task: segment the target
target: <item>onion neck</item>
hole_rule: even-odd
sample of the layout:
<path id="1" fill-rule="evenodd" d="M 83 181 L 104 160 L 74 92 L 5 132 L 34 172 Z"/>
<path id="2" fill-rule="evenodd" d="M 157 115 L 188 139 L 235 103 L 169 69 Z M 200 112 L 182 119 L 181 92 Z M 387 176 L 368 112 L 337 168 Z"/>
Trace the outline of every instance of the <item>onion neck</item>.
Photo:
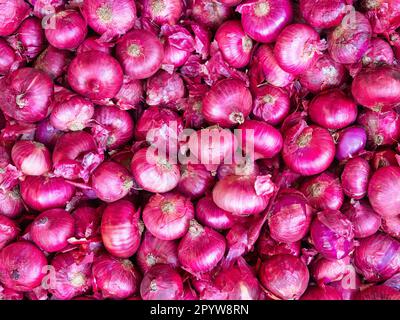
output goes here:
<path id="1" fill-rule="evenodd" d="M 17 94 L 15 101 L 18 107 L 22 109 L 23 108 L 27 105 L 27 101 L 24 98 L 24 94 L 19 94 L 18 96 Z"/>
<path id="2" fill-rule="evenodd" d="M 157 285 L 156 280 L 152 280 L 150 284 L 150 291 L 154 292 L 157 291 Z"/>
<path id="3" fill-rule="evenodd" d="M 135 58 L 141 56 L 142 52 L 141 47 L 137 44 L 131 44 L 128 48 L 127 50 L 129 55 Z"/>
<path id="4" fill-rule="evenodd" d="M 246 35 L 242 39 L 242 46 L 243 50 L 245 53 L 249 53 L 252 49 L 253 46 L 251 38 Z"/>
<path id="5" fill-rule="evenodd" d="M 315 198 L 315 197 L 319 197 L 322 193 L 324 189 L 323 185 L 320 183 L 316 183 L 312 185 L 311 184 L 310 191 L 311 195 Z"/>
<path id="6" fill-rule="evenodd" d="M 163 12 L 166 8 L 166 6 L 163 0 L 154 0 L 151 5 L 152 10 L 153 14 L 158 15 L 162 14 Z"/>
<path id="7" fill-rule="evenodd" d="M 170 201 L 166 201 L 161 204 L 161 211 L 164 213 L 169 214 L 174 212 L 175 210 L 175 205 Z"/>
<path id="8" fill-rule="evenodd" d="M 133 263 L 128 259 L 123 259 L 121 263 L 123 267 L 125 270 L 129 270 L 132 269 L 133 265 Z"/>
<path id="9" fill-rule="evenodd" d="M 271 104 L 275 103 L 276 99 L 277 101 L 276 97 L 273 96 L 269 94 L 268 94 L 264 96 L 263 97 L 262 99 L 264 103 Z"/>
<path id="10" fill-rule="evenodd" d="M 199 236 L 203 233 L 204 229 L 196 220 L 191 220 L 190 223 L 189 232 L 193 239 Z"/>
<path id="11" fill-rule="evenodd" d="M 149 253 L 146 258 L 146 262 L 148 266 L 152 266 L 156 264 L 157 262 L 157 258 L 151 253 Z"/>
<path id="12" fill-rule="evenodd" d="M 78 272 L 74 274 L 70 282 L 75 287 L 80 287 L 84 285 L 86 281 L 86 278 L 84 274 L 80 272 Z"/>
<path id="13" fill-rule="evenodd" d="M 230 120 L 234 123 L 240 124 L 244 123 L 244 116 L 242 112 L 232 112 L 229 117 Z"/>
<path id="14" fill-rule="evenodd" d="M 106 23 L 111 22 L 112 20 L 112 10 L 106 5 L 102 5 L 104 6 L 100 6 L 96 11 L 96 14 L 101 21 L 101 22 Z"/>
<path id="15" fill-rule="evenodd" d="M 254 8 L 254 14 L 258 17 L 264 17 L 269 14 L 270 10 L 270 7 L 268 2 L 264 1 L 257 3 Z"/>
<path id="16" fill-rule="evenodd" d="M 309 132 L 305 133 L 302 133 L 297 139 L 297 145 L 302 148 L 308 146 L 311 140 L 312 136 L 313 135 Z"/>
<path id="17" fill-rule="evenodd" d="M 19 280 L 20 276 L 20 275 L 19 271 L 15 269 L 15 270 L 12 271 L 10 277 L 11 275 L 11 279 L 15 280 Z"/>
<path id="18" fill-rule="evenodd" d="M 383 143 L 384 139 L 382 135 L 375 135 L 374 138 L 374 143 L 378 146 L 379 146 Z"/>

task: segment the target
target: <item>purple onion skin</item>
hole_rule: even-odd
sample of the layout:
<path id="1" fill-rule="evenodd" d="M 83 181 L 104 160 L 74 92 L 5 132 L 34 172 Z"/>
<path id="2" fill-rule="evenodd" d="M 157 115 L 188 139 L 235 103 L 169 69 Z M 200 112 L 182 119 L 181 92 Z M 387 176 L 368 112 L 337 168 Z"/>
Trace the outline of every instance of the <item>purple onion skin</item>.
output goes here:
<path id="1" fill-rule="evenodd" d="M 364 149 L 366 145 L 367 139 L 367 135 L 365 129 L 361 127 L 350 127 L 343 130 L 339 133 L 339 137 L 337 143 L 336 152 L 336 156 L 335 154 L 336 159 L 340 161 L 353 156 Z"/>

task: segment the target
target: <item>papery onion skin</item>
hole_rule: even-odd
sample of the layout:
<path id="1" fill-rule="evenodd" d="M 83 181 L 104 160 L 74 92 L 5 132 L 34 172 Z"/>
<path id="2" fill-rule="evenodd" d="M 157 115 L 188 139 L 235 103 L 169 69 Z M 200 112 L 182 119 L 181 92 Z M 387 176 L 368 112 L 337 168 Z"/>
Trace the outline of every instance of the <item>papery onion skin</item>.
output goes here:
<path id="1" fill-rule="evenodd" d="M 319 48 L 322 44 L 318 33 L 314 29 L 307 25 L 303 24 L 293 24 L 284 28 L 278 37 L 274 49 L 274 53 L 279 66 L 285 71 L 297 75 L 303 72 L 313 65 L 318 58 L 319 52 Z"/>
<path id="2" fill-rule="evenodd" d="M 382 167 L 389 166 L 397 166 L 396 154 L 393 150 L 384 148 L 386 149 L 383 149 L 375 152 L 371 162 L 371 166 L 372 166 L 374 170 L 376 170 Z"/>
<path id="3" fill-rule="evenodd" d="M 170 162 L 164 156 L 158 155 L 158 152 L 150 147 L 151 148 L 144 148 L 135 153 L 131 163 L 131 171 L 136 182 L 145 190 L 156 193 L 162 193 L 170 191 L 178 185 L 180 177 L 180 174 L 178 165 Z"/>
<path id="4" fill-rule="evenodd" d="M 4 39 L 0 38 L 0 75 L 5 75 L 15 67 L 17 63 L 17 57 L 15 52 Z"/>
<path id="5" fill-rule="evenodd" d="M 75 192 L 75 187 L 68 183 L 62 178 L 54 177 L 54 178 L 42 176 L 27 176 L 20 184 L 22 198 L 27 205 L 33 209 L 40 211 L 64 206 L 71 199 Z"/>
<path id="6" fill-rule="evenodd" d="M 98 291 L 103 299 L 125 299 L 139 291 L 141 276 L 139 272 L 130 260 L 126 259 L 120 259 L 107 254 L 102 254 L 94 260 L 92 269 L 94 281 L 94 291 Z"/>
<path id="7" fill-rule="evenodd" d="M 143 0 L 143 16 L 148 18 L 155 23 L 160 25 L 165 24 L 172 24 L 170 25 L 176 24 L 182 14 L 184 7 L 184 3 L 180 0 L 166 1 L 168 0 Z"/>
<path id="8" fill-rule="evenodd" d="M 354 254 L 354 263 L 357 270 L 368 282 L 376 282 L 389 279 L 392 276 L 399 270 L 400 250 L 400 242 L 383 233 L 377 233 L 367 238 L 361 239 L 358 247 L 356 247 Z"/>
<path id="9" fill-rule="evenodd" d="M 207 92 L 203 100 L 202 113 L 207 122 L 211 124 L 218 124 L 223 127 L 231 127 L 237 124 L 243 123 L 246 117 L 250 114 L 252 106 L 252 99 L 250 91 L 247 89 L 242 81 L 234 79 L 226 79 L 220 81 L 212 87 L 210 91 Z"/>
<path id="10" fill-rule="evenodd" d="M 53 84 L 50 77 L 43 72 L 32 68 L 21 68 L 9 74 L 6 78 L 1 80 L 5 82 L 0 84 L 0 87 L 3 92 L 0 101 L 0 107 L 5 114 L 19 121 L 30 122 L 30 123 L 39 121 L 43 119 L 48 115 L 51 96 L 53 93 Z"/>
<path id="11" fill-rule="evenodd" d="M 164 264 L 160 264 L 152 267 L 144 276 L 142 281 L 140 285 L 140 294 L 143 300 L 174 300 L 178 299 L 182 296 L 183 292 L 183 282 L 181 277 L 178 272 L 173 269 L 170 265 Z"/>
<path id="12" fill-rule="evenodd" d="M 289 243 L 295 242 L 302 239 L 308 231 L 312 218 L 312 209 L 307 202 L 307 200 L 301 192 L 293 189 L 286 189 L 280 191 L 269 214 L 268 220 L 268 224 L 270 232 L 270 235 L 275 241 Z"/>
<path id="13" fill-rule="evenodd" d="M 129 258 L 136 252 L 140 244 L 141 234 L 139 222 L 140 210 L 135 209 L 134 205 L 130 202 L 126 200 L 120 200 L 111 204 L 110 204 L 104 209 L 101 222 L 101 232 L 103 243 L 109 253 L 116 257 L 123 258 Z"/>
<path id="14" fill-rule="evenodd" d="M 346 79 L 347 74 L 345 67 L 341 64 L 335 61 L 328 55 L 324 54 L 325 55 L 320 56 L 316 62 L 299 76 L 299 80 L 301 85 L 313 93 L 317 93 L 323 90 L 332 88 L 339 87 L 343 84 Z"/>
<path id="15" fill-rule="evenodd" d="M 291 255 L 274 255 L 266 261 L 262 263 L 259 273 L 259 278 L 264 287 L 278 297 L 285 300 L 298 300 L 307 288 L 309 277 L 309 272 L 306 265 L 298 258 Z"/>
<path id="16" fill-rule="evenodd" d="M 341 259 L 347 256 L 351 251 L 354 245 L 353 240 L 354 240 L 353 225 L 340 211 L 327 209 L 318 213 L 311 224 L 310 231 L 310 236 L 316 250 L 322 254 L 326 259 Z"/>
<path id="17" fill-rule="evenodd" d="M 23 173 L 27 175 L 39 176 L 47 172 L 51 169 L 51 162 L 50 153 L 48 149 L 42 144 L 34 141 L 17 141 L 14 145 L 11 152 L 11 156 L 15 165 Z"/>
<path id="18" fill-rule="evenodd" d="M 83 2 L 82 13 L 90 27 L 96 32 L 102 35 L 102 38 L 106 41 L 110 40 L 114 37 L 125 33 L 133 27 L 136 19 L 136 6 L 134 0 L 123 0 L 118 2 L 111 0 L 100 1 L 96 0 L 86 0 Z"/>
<path id="19" fill-rule="evenodd" d="M 258 254 L 263 261 L 268 259 L 270 257 L 276 255 L 280 255 L 284 254 L 296 256 L 296 257 L 300 256 L 301 246 L 301 241 L 290 243 L 285 243 L 277 242 L 271 238 L 267 231 L 263 231 L 259 237 L 257 241 L 256 246 Z"/>
<path id="20" fill-rule="evenodd" d="M 270 43 L 275 41 L 282 30 L 288 23 L 290 23 L 293 17 L 293 10 L 290 1 L 286 0 L 279 1 L 279 2 L 267 0 L 260 0 L 256 1 L 248 1 L 238 6 L 236 11 L 241 12 L 241 21 L 244 31 L 252 38 L 258 42 L 266 43 Z"/>
<path id="21" fill-rule="evenodd" d="M 341 129 L 346 127 L 353 123 L 356 120 L 358 111 L 356 103 L 352 99 L 348 97 L 339 89 L 334 89 L 322 92 L 313 98 L 308 107 L 308 113 L 311 120 L 320 126 L 329 129 Z"/>
<path id="22" fill-rule="evenodd" d="M 295 126 L 289 129 L 285 134 L 282 153 L 283 158 L 287 166 L 292 170 L 305 176 L 314 175 L 323 172 L 329 167 L 333 160 L 335 155 L 335 146 L 332 138 L 328 130 L 317 126 L 309 126 L 302 129 Z"/>
<path id="23" fill-rule="evenodd" d="M 367 51 L 363 57 L 362 62 L 363 66 L 377 66 L 386 64 L 392 66 L 394 58 L 394 54 L 392 49 L 390 45 L 385 41 L 379 38 L 373 38 Z"/>
<path id="24" fill-rule="evenodd" d="M 358 117 L 357 122 L 364 127 L 367 133 L 368 140 L 368 144 L 373 147 L 381 146 L 386 145 L 391 145 L 397 142 L 400 137 L 400 118 L 398 114 L 394 111 L 381 112 L 377 112 L 370 110 L 365 111 L 367 112 L 361 113 Z"/>
<path id="25" fill-rule="evenodd" d="M 352 223 L 354 228 L 354 234 L 355 238 L 365 238 L 370 236 L 374 234 L 378 231 L 381 226 L 381 217 L 374 211 L 366 200 L 362 200 L 350 204 L 348 208 L 349 209 L 345 209 L 344 213 Z"/>
<path id="26" fill-rule="evenodd" d="M 143 79 L 148 78 L 156 73 L 161 66 L 163 60 L 164 52 L 163 46 L 157 37 L 148 31 L 144 30 L 133 30 L 123 36 L 118 42 L 116 49 L 116 56 L 120 62 L 124 70 L 125 74 L 134 79 Z"/>
<path id="27" fill-rule="evenodd" d="M 305 20 L 312 26 L 317 29 L 324 28 L 329 28 L 334 27 L 340 24 L 346 12 L 346 1 L 344 0 L 300 0 L 300 10 Z"/>
<path id="28" fill-rule="evenodd" d="M 400 216 L 395 216 L 397 217 L 393 217 L 385 219 L 382 220 L 382 230 L 389 235 L 397 239 L 398 240 L 400 240 Z"/>
<path id="29" fill-rule="evenodd" d="M 242 141 L 241 146 L 242 150 L 247 150 L 250 155 L 253 151 L 254 146 L 254 155 L 255 159 L 264 158 L 271 158 L 277 155 L 281 151 L 283 144 L 283 139 L 281 133 L 276 129 L 272 126 L 261 121 L 253 120 L 247 120 L 237 128 L 241 131 Z"/>
<path id="30" fill-rule="evenodd" d="M 64 50 L 57 49 L 52 46 L 48 46 L 39 56 L 35 61 L 34 66 L 36 68 L 43 71 L 47 74 L 53 79 L 60 77 L 67 69 L 67 67 L 71 59 L 71 52 Z"/>
<path id="31" fill-rule="evenodd" d="M 174 241 L 165 240 L 161 240 L 153 236 L 150 232 L 146 232 L 141 243 L 139 248 L 136 254 L 136 260 L 139 267 L 144 274 L 146 274 L 150 270 L 153 265 L 160 264 L 166 264 L 170 265 L 175 268 L 179 266 L 178 255 L 177 251 L 178 247 L 178 243 Z"/>
<path id="32" fill-rule="evenodd" d="M 24 206 L 18 187 L 13 188 L 15 189 L 10 190 L 0 191 L 0 214 L 12 219 L 17 218 L 22 212 L 24 208 Z"/>
<path id="33" fill-rule="evenodd" d="M 68 82 L 74 91 L 90 99 L 101 100 L 99 99 L 113 98 L 119 91 L 122 85 L 123 77 L 123 72 L 119 62 L 111 56 L 105 53 L 98 51 L 88 51 L 79 54 L 72 60 L 69 66 L 67 76 Z"/>
<path id="34" fill-rule="evenodd" d="M 252 41 L 244 32 L 242 26 L 239 21 L 235 20 L 231 20 L 222 24 L 218 29 L 215 35 L 215 39 L 222 54 L 224 58 L 232 67 L 236 68 L 240 68 L 244 67 L 249 63 L 251 56 L 253 46 Z"/>
<path id="35" fill-rule="evenodd" d="M 147 94 L 146 103 L 151 106 L 158 105 L 162 105 L 169 106 L 175 104 L 179 99 L 183 98 L 185 93 L 185 89 L 183 81 L 179 74 L 175 73 L 170 74 L 163 70 L 161 70 L 152 77 L 147 80 L 146 92 Z"/>
<path id="36" fill-rule="evenodd" d="M 147 229 L 152 235 L 162 240 L 173 240 L 178 239 L 185 235 L 189 227 L 190 220 L 194 218 L 194 209 L 190 199 L 183 196 L 178 193 L 167 193 L 165 194 L 159 194 L 153 195 L 145 206 L 143 210 L 142 218 Z"/>
<path id="37" fill-rule="evenodd" d="M 318 210 L 323 210 L 327 209 L 338 210 L 342 206 L 344 199 L 343 190 L 341 185 L 339 179 L 332 174 L 328 172 L 324 172 L 318 176 L 312 178 L 304 182 L 300 187 L 300 191 L 305 195 L 309 202 L 311 206 Z"/>
<path id="38" fill-rule="evenodd" d="M 0 215 L 0 250 L 5 247 L 8 243 L 14 240 L 18 235 L 20 231 L 19 227 L 14 221 L 7 217 L 2 215 Z"/>
<path id="39" fill-rule="evenodd" d="M 63 49 L 70 50 L 75 49 L 82 43 L 86 36 L 87 32 L 86 22 L 79 12 L 72 10 L 67 10 L 56 13 L 50 21 L 53 25 L 49 25 L 45 30 L 46 37 L 49 43 L 54 47 L 59 49 Z"/>
<path id="40" fill-rule="evenodd" d="M 58 11 L 63 8 L 67 1 L 63 0 L 28 0 L 29 3 L 34 7 L 33 10 L 33 14 L 37 17 L 41 19 L 45 18 L 47 16 L 52 14 L 56 11 Z"/>
<path id="41" fill-rule="evenodd" d="M 370 179 L 368 187 L 368 197 L 371 205 L 374 210 L 383 217 L 387 218 L 396 216 L 400 214 L 400 200 L 398 191 L 400 187 L 400 168 L 393 166 L 381 167 L 374 173 Z"/>
<path id="42" fill-rule="evenodd" d="M 101 40 L 97 37 L 93 36 L 91 37 L 87 37 L 79 46 L 77 50 L 77 54 L 84 52 L 89 51 L 95 50 L 105 52 L 103 53 L 112 54 L 111 50 L 113 46 L 114 45 L 106 42 L 101 42 Z"/>
<path id="43" fill-rule="evenodd" d="M 344 194 L 351 198 L 358 200 L 363 198 L 367 194 L 368 182 L 370 175 L 371 170 L 368 161 L 360 157 L 349 159 L 345 166 L 341 176 L 342 185 Z"/>
<path id="44" fill-rule="evenodd" d="M 30 13 L 30 7 L 25 1 L 21 0 L 10 0 L 8 1 L 3 1 L 0 6 L 1 17 L 2 23 L 0 27 L 0 36 L 4 37 L 9 35 L 15 32 L 20 24 Z"/>
<path id="45" fill-rule="evenodd" d="M 289 95 L 286 90 L 281 88 L 270 85 L 265 85 L 258 88 L 255 92 L 255 96 L 253 99 L 253 108 L 252 112 L 258 120 L 262 120 L 271 125 L 279 125 L 288 114 L 290 109 L 290 100 Z"/>
<path id="46" fill-rule="evenodd" d="M 219 230 L 230 229 L 234 224 L 234 218 L 232 214 L 220 208 L 215 204 L 210 196 L 207 196 L 202 198 L 197 202 L 196 207 L 196 213 L 195 215 L 197 220 L 202 224 L 209 227 Z"/>
<path id="47" fill-rule="evenodd" d="M 100 230 L 101 216 L 102 212 L 98 209 L 94 208 L 90 206 L 80 206 L 72 212 L 72 216 L 75 220 L 75 238 L 89 238 L 94 236 L 98 234 Z"/>
<path id="48" fill-rule="evenodd" d="M 323 286 L 326 284 L 337 281 L 342 280 L 344 276 L 346 276 L 349 272 L 348 268 L 350 264 L 350 260 L 347 258 L 335 260 L 329 260 L 323 257 L 319 257 L 312 262 L 311 269 L 311 273 L 313 278 L 314 278 L 318 285 Z"/>
<path id="49" fill-rule="evenodd" d="M 328 34 L 328 49 L 331 56 L 337 62 L 345 64 L 357 63 L 362 57 L 369 47 L 371 35 L 371 27 L 367 18 L 359 12 L 355 11 L 347 14 L 343 19 L 341 24 Z"/>
<path id="50" fill-rule="evenodd" d="M 123 198 L 128 194 L 133 185 L 133 180 L 130 174 L 126 168 L 119 164 L 112 161 L 108 161 L 102 163 L 93 173 L 91 179 L 91 185 L 95 192 L 98 197 L 102 200 L 106 202 L 113 202 Z"/>
<path id="51" fill-rule="evenodd" d="M 354 77 L 351 88 L 352 94 L 356 101 L 363 106 L 376 111 L 387 111 L 400 102 L 399 95 L 400 97 L 400 71 L 394 67 L 388 66 L 381 66 L 383 67 L 371 68 L 365 68 Z"/>
<path id="52" fill-rule="evenodd" d="M 215 28 L 217 27 L 230 17 L 231 13 L 231 9 L 226 5 L 221 2 L 216 1 L 212 0 L 193 0 L 190 7 L 191 11 L 191 17 L 196 21 L 206 26 L 206 27 Z"/>
<path id="53" fill-rule="evenodd" d="M 141 81 L 136 79 L 131 79 L 130 77 L 124 76 L 122 87 L 114 98 L 118 107 L 123 110 L 134 109 L 138 106 L 140 102 L 144 100 L 143 95 L 144 97 L 144 92 L 143 85 Z"/>
<path id="54" fill-rule="evenodd" d="M 375 286 L 369 287 L 363 290 L 357 295 L 355 300 L 400 300 L 400 292 L 388 286 L 384 285 L 377 285 Z"/>
<path id="55" fill-rule="evenodd" d="M 198 198 L 204 195 L 208 190 L 209 192 L 214 183 L 214 178 L 211 173 L 207 170 L 205 166 L 201 164 L 192 164 L 188 163 L 190 164 L 180 166 L 181 175 L 180 180 L 177 187 L 177 190 L 184 195 L 193 199 Z"/>
<path id="56" fill-rule="evenodd" d="M 30 229 L 30 236 L 35 244 L 44 251 L 51 252 L 56 252 L 65 248 L 68 244 L 67 240 L 74 235 L 74 229 L 75 223 L 73 217 L 69 213 L 62 209 L 51 209 L 41 213 L 41 214 L 36 217 Z"/>
<path id="57" fill-rule="evenodd" d="M 27 292 L 40 285 L 43 277 L 45 276 L 44 269 L 47 264 L 47 260 L 44 254 L 32 243 L 25 241 L 18 241 L 7 246 L 0 251 L 0 281 L 8 288 L 18 291 Z"/>
<path id="58" fill-rule="evenodd" d="M 309 287 L 303 295 L 300 300 L 342 300 L 342 298 L 338 290 L 332 287 L 328 286 L 320 287 L 317 286 L 313 287 Z"/>
<path id="59" fill-rule="evenodd" d="M 225 238 L 219 233 L 210 228 L 201 226 L 196 220 L 191 220 L 188 232 L 180 241 L 178 248 L 178 258 L 182 266 L 182 268 L 194 275 L 212 270 L 219 262 L 224 257 L 226 246 Z"/>

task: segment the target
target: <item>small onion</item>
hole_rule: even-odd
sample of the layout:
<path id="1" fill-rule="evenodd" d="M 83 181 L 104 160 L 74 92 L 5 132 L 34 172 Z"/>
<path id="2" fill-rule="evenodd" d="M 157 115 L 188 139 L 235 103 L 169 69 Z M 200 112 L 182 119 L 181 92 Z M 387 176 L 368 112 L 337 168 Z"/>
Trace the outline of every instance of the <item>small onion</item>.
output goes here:
<path id="1" fill-rule="evenodd" d="M 328 286 L 321 287 L 315 286 L 317 287 L 309 287 L 303 295 L 300 300 L 342 300 L 342 298 L 338 290 L 332 287 Z"/>
<path id="2" fill-rule="evenodd" d="M 221 2 L 213 0 L 193 0 L 189 9 L 191 12 L 191 17 L 196 21 L 208 27 L 213 28 L 217 27 L 230 17 L 231 13 L 231 9 L 226 5 Z"/>
<path id="3" fill-rule="evenodd" d="M 194 209 L 190 199 L 183 196 L 177 193 L 168 193 L 164 194 L 157 194 L 152 196 L 144 208 L 142 217 L 147 230 L 154 236 L 162 240 L 173 240 L 178 239 L 185 235 L 189 227 L 190 220 L 194 218 Z"/>
<path id="4" fill-rule="evenodd" d="M 0 75 L 4 75 L 11 71 L 16 67 L 18 63 L 18 59 L 16 53 L 4 39 L 0 38 Z"/>
<path id="5" fill-rule="evenodd" d="M 101 220 L 101 214 L 100 210 L 89 206 L 81 206 L 72 212 L 72 215 L 75 220 L 75 237 L 80 238 L 90 238 L 97 235 L 99 231 Z"/>
<path id="6" fill-rule="evenodd" d="M 305 20 L 312 26 L 317 29 L 328 28 L 338 26 L 341 22 L 345 14 L 346 4 L 346 0 L 300 0 L 300 11 Z"/>
<path id="7" fill-rule="evenodd" d="M 400 216 L 395 216 L 397 217 L 392 217 L 385 219 L 382 220 L 382 230 L 389 235 L 399 240 L 400 240 Z"/>
<path id="8" fill-rule="evenodd" d="M 13 161 L 16 166 L 23 174 L 36 176 L 41 175 L 48 172 L 51 168 L 51 162 L 50 153 L 48 149 L 42 144 L 34 141 L 17 141 L 14 145 L 11 152 L 11 156 Z"/>
<path id="9" fill-rule="evenodd" d="M 13 188 L 15 189 L 7 190 L 0 190 L 0 214 L 10 218 L 13 219 L 18 217 L 22 212 L 24 208 L 24 204 L 21 197 L 18 187 Z"/>
<path id="10" fill-rule="evenodd" d="M 362 64 L 364 67 L 368 66 L 372 67 L 381 65 L 386 64 L 390 65 L 393 64 L 394 56 L 393 50 L 389 44 L 385 41 L 379 38 L 372 39 L 369 47 L 367 51 L 364 55 L 362 59 Z"/>
<path id="11" fill-rule="evenodd" d="M 353 240 L 354 236 L 352 223 L 340 211 L 327 209 L 318 213 L 313 221 L 311 225 L 310 232 L 311 239 L 317 251 L 321 253 L 326 259 L 341 259 L 347 256 L 353 248 Z"/>
<path id="12" fill-rule="evenodd" d="M 143 300 L 174 300 L 178 299 L 182 296 L 183 292 L 183 281 L 181 277 L 178 272 L 173 269 L 170 265 L 166 264 L 159 264 L 152 267 L 144 276 L 142 281 L 140 285 L 140 294 Z"/>
<path id="13" fill-rule="evenodd" d="M 20 228 L 18 226 L 14 221 L 9 218 L 5 217 L 7 216 L 0 215 L 0 250 L 4 248 L 9 242 L 13 241 L 17 237 L 20 232 Z"/>
<path id="14" fill-rule="evenodd" d="M 379 229 L 381 225 L 381 217 L 374 211 L 366 200 L 361 200 L 350 204 L 348 208 L 344 212 L 344 213 L 353 225 L 354 229 L 354 234 L 355 238 L 365 238 L 370 236 L 376 233 Z"/>
<path id="15" fill-rule="evenodd" d="M 192 36 L 188 30 L 181 26 L 177 25 L 163 25 L 161 28 L 162 40 L 164 48 L 164 52 L 163 65 L 171 67 L 176 68 L 183 66 L 187 61 L 192 53 L 195 49 L 195 42 Z"/>
<path id="16" fill-rule="evenodd" d="M 336 158 L 340 161 L 348 158 L 352 158 L 364 149 L 367 141 L 367 135 L 365 129 L 362 127 L 348 127 L 339 132 L 338 133 L 337 145 L 336 150 Z"/>
<path id="17" fill-rule="evenodd" d="M 143 4 L 143 16 L 148 18 L 155 23 L 160 25 L 165 24 L 170 24 L 172 25 L 177 23 L 179 19 L 182 14 L 184 7 L 183 1 L 179 0 L 144 0 L 142 4 Z"/>
<path id="18" fill-rule="evenodd" d="M 15 32 L 20 24 L 30 13 L 30 7 L 25 1 L 21 0 L 7 0 L 0 3 L 0 9 L 1 15 L 0 17 L 2 22 L 0 28 L 0 36 L 4 37 L 9 35 Z"/>
<path id="19" fill-rule="evenodd" d="M 62 50 L 55 48 L 49 45 L 39 56 L 35 61 L 34 66 L 37 69 L 41 70 L 47 74 L 53 79 L 60 77 L 67 69 L 67 67 L 71 59 L 71 52 L 66 50 Z"/>
<path id="20" fill-rule="evenodd" d="M 147 80 L 147 86 L 146 94 L 147 92 L 146 102 L 148 105 L 153 106 L 161 105 L 168 106 L 175 105 L 179 99 L 183 98 L 185 91 L 184 83 L 181 77 L 176 73 L 171 74 L 163 70 L 161 70 L 152 77 Z"/>
<path id="21" fill-rule="evenodd" d="M 116 257 L 123 258 L 130 258 L 137 250 L 140 243 L 141 233 L 139 220 L 140 210 L 135 209 L 134 205 L 130 202 L 126 200 L 120 200 L 118 201 L 107 205 L 103 213 L 101 223 L 101 234 L 104 246 L 110 254 Z"/>
<path id="22" fill-rule="evenodd" d="M 198 198 L 204 195 L 208 191 L 210 190 L 214 183 L 214 179 L 210 172 L 206 169 L 204 165 L 200 164 L 192 164 L 188 163 L 190 164 L 180 166 L 180 170 L 181 176 L 177 188 L 178 191 L 184 195 L 191 198 Z"/>
<path id="23" fill-rule="evenodd" d="M 25 241 L 18 241 L 7 246 L 0 251 L 0 281 L 8 288 L 18 291 L 26 292 L 35 288 L 41 284 L 42 279 L 45 275 L 44 271 L 47 264 L 47 260 L 44 254 L 32 243 Z"/>
<path id="24" fill-rule="evenodd" d="M 222 235 L 210 228 L 201 226 L 196 220 L 191 220 L 188 232 L 181 240 L 178 247 L 178 258 L 182 266 L 182 268 L 194 275 L 212 270 L 219 262 L 224 257 L 226 245 L 225 239 Z"/>
<path id="25" fill-rule="evenodd" d="M 219 230 L 229 229 L 233 226 L 234 222 L 234 218 L 232 214 L 220 208 L 215 204 L 210 196 L 205 196 L 207 197 L 202 198 L 197 202 L 196 209 L 196 213 L 195 215 L 197 220 L 202 224 L 209 227 Z"/>
<path id="26" fill-rule="evenodd" d="M 344 194 L 351 198 L 356 199 L 361 199 L 367 194 L 368 182 L 370 175 L 370 167 L 368 161 L 360 157 L 356 157 L 358 158 L 349 159 L 345 165 L 341 177 L 342 185 Z"/>
<path id="27" fill-rule="evenodd" d="M 349 273 L 349 259 L 347 258 L 335 260 L 330 260 L 320 257 L 312 263 L 311 268 L 311 272 L 313 277 L 316 281 L 318 285 L 323 286 L 329 283 L 341 280 Z"/>
<path id="28" fill-rule="evenodd" d="M 369 287 L 363 290 L 357 295 L 355 300 L 400 300 L 400 293 L 399 291 L 385 285 L 377 285 L 375 286 Z"/>
<path id="29" fill-rule="evenodd" d="M 278 297 L 285 300 L 298 300 L 307 288 L 309 277 L 309 272 L 306 265 L 302 261 L 300 258 L 290 255 L 274 255 L 266 261 L 262 263 L 259 273 L 259 277 L 262 284 L 265 288 Z"/>

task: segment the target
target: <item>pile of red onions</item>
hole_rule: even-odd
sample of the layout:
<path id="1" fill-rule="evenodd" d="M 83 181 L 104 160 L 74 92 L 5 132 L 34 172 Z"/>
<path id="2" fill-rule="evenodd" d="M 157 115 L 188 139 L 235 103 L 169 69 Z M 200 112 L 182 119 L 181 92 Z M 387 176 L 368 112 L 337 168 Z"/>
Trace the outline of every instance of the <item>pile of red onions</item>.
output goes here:
<path id="1" fill-rule="evenodd" d="M 354 300 L 389 299 L 400 300 L 400 4 L 398 0 L 357 1 L 347 0 L 28 0 L 6 0 L 0 4 L 0 299 L 25 300 Z"/>

